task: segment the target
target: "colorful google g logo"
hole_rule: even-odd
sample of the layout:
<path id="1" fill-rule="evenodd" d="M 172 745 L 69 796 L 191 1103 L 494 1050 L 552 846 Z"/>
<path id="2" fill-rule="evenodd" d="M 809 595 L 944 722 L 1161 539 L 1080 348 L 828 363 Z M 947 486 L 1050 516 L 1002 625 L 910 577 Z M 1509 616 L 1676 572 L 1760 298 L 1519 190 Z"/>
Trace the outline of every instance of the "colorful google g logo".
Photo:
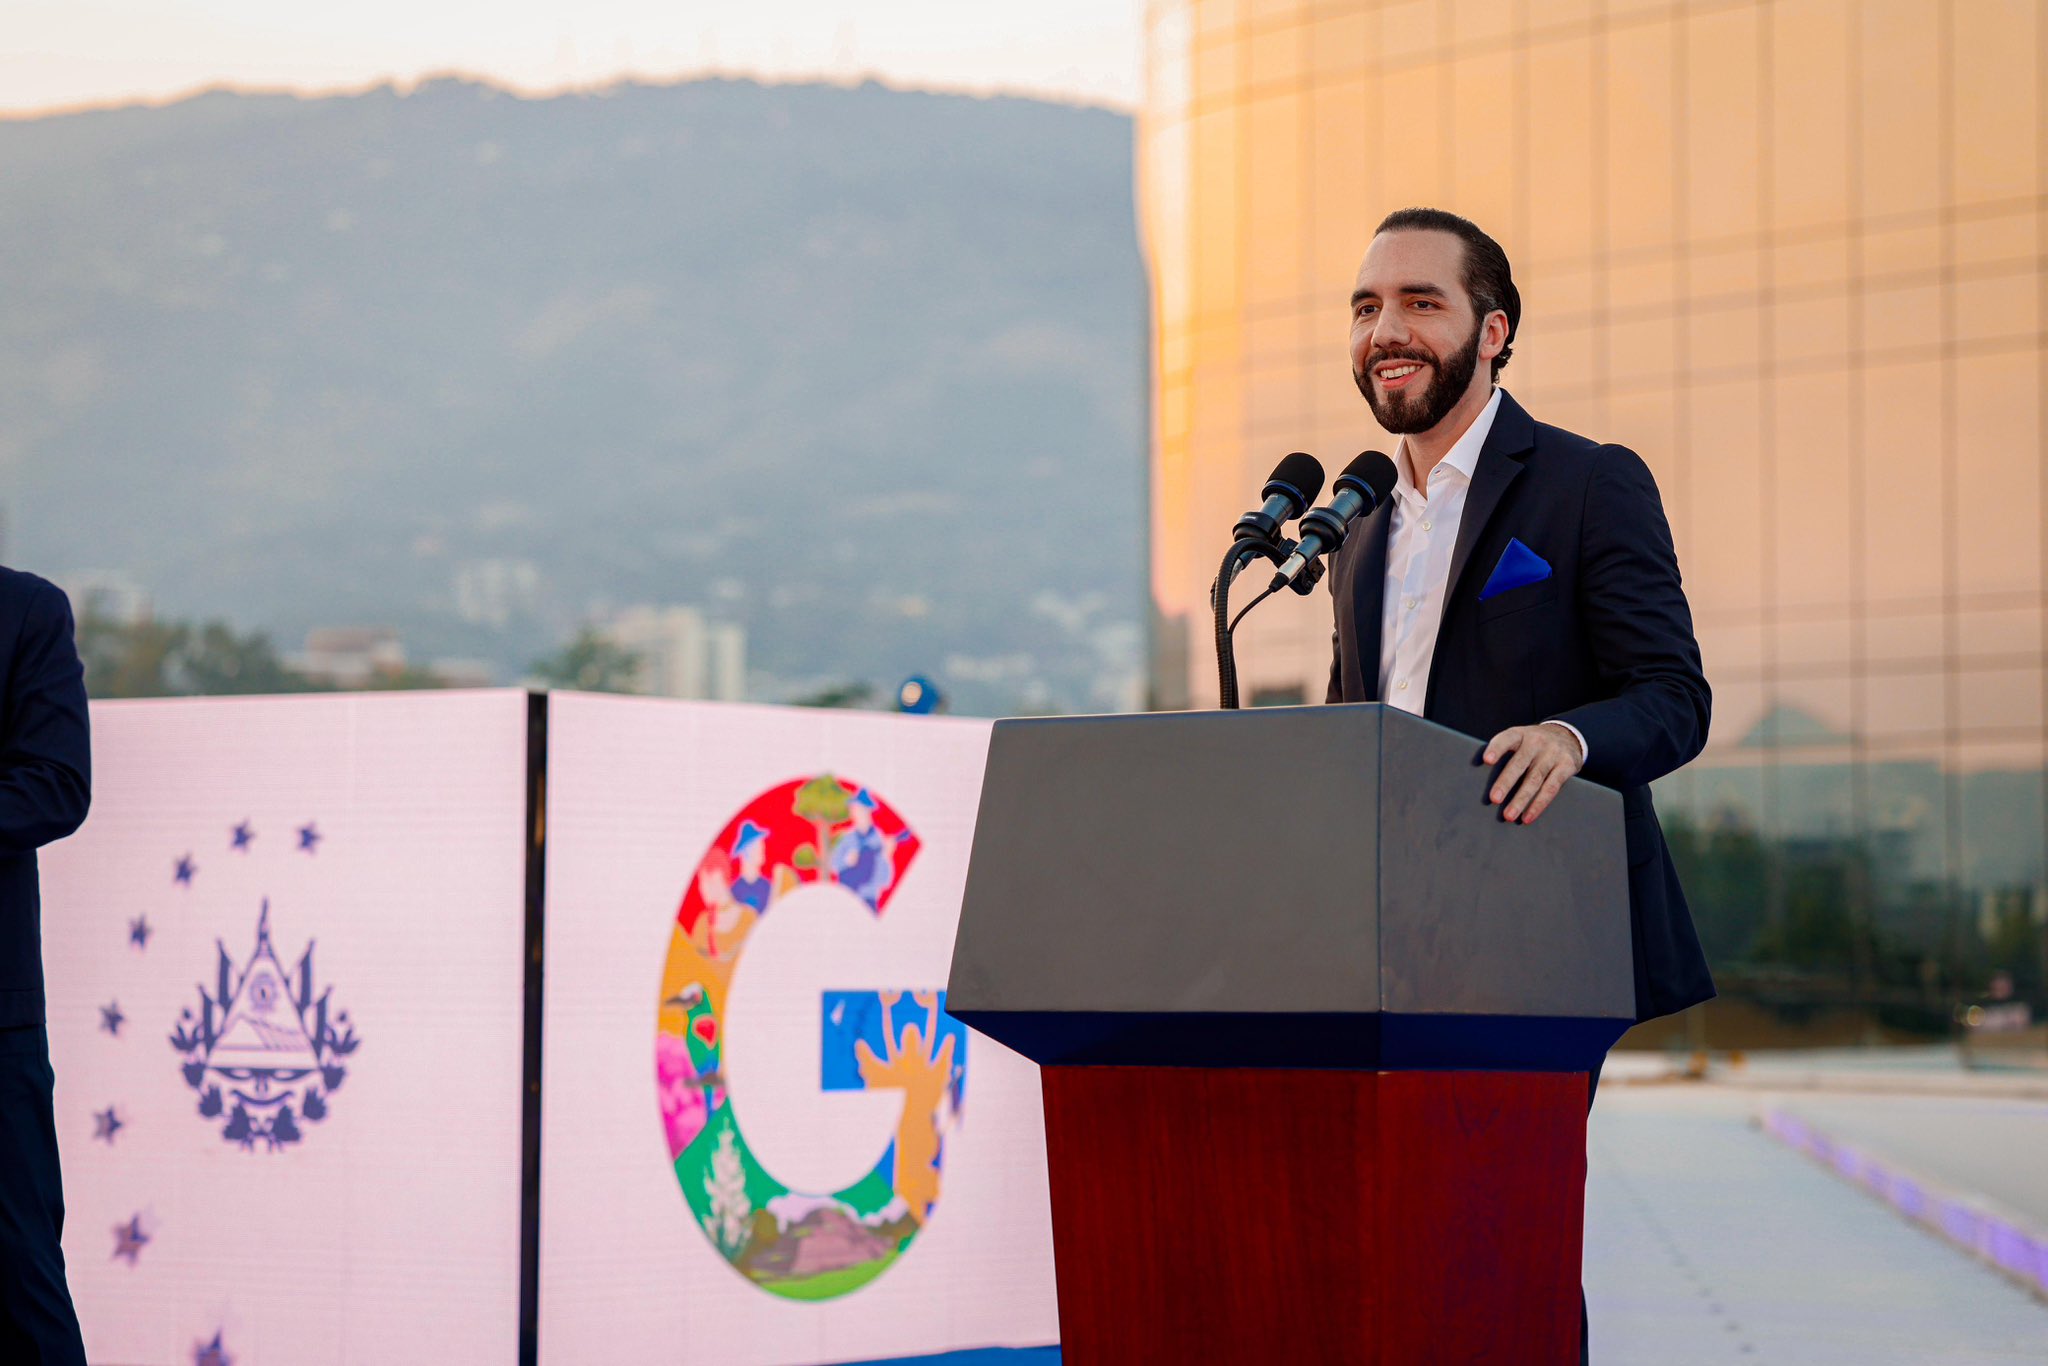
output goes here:
<path id="1" fill-rule="evenodd" d="M 905 1097 L 894 1140 L 862 1179 L 829 1195 L 793 1191 L 765 1168 L 746 1143 L 722 1069 L 727 990 L 751 930 L 789 890 L 812 882 L 837 885 L 879 917 L 919 851 L 919 840 L 892 808 L 864 787 L 824 774 L 783 784 L 758 795 L 731 819 L 700 861 L 679 907 L 662 981 L 656 1042 L 656 1068 L 661 1111 L 675 1173 L 699 1228 L 735 1270 L 766 1290 L 795 1300 L 822 1300 L 846 1294 L 871 1281 L 905 1252 L 929 1219 L 938 1200 L 945 1138 L 963 1104 L 967 1048 L 965 1028 L 945 1014 L 942 992 L 826 992 L 823 999 L 822 1077 L 825 1090 L 900 1089 Z"/>

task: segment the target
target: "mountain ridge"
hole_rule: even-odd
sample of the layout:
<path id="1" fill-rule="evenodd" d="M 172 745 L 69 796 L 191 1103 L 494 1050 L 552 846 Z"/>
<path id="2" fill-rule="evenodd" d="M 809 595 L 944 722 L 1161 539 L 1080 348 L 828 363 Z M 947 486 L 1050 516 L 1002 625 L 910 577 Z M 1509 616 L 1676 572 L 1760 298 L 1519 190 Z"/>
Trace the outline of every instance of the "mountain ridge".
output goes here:
<path id="1" fill-rule="evenodd" d="M 968 710 L 1119 705 L 1137 676 L 1144 470 L 1144 283 L 1131 207 L 1130 120 L 1109 112 L 1007 97 L 717 79 L 538 98 L 460 80 L 321 98 L 211 93 L 177 104 L 1 123 L 0 290 L 0 471 L 11 507 L 9 555 L 56 573 L 111 568 L 140 582 L 167 612 L 226 615 L 292 643 L 310 625 L 372 620 L 401 627 L 414 654 L 481 655 L 509 677 L 585 618 L 631 602 L 690 602 L 746 624 L 763 696 L 812 680 L 934 673 Z M 477 582 L 513 585 L 479 619 Z"/>

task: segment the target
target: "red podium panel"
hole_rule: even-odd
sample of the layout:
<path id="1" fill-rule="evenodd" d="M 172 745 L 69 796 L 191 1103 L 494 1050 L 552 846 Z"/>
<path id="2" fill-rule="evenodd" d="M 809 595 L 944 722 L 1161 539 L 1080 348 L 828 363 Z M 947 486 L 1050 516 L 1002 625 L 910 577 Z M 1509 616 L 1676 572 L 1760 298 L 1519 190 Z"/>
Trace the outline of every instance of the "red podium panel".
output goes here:
<path id="1" fill-rule="evenodd" d="M 1042 1071 L 1063 1359 L 1070 1366 L 1135 1366 L 1140 1363 L 1325 1363 L 1364 1366 L 1476 1363 L 1524 1366 L 1578 1361 L 1588 1081 L 1583 1073 L 1409 1072 L 1053 1066 Z"/>

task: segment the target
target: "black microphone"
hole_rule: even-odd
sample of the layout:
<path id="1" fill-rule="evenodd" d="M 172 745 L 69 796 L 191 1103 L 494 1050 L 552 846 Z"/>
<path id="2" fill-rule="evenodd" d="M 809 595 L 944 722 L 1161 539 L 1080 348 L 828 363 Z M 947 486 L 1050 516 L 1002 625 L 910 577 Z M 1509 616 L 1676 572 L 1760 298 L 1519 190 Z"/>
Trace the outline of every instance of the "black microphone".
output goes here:
<path id="1" fill-rule="evenodd" d="M 1234 532 L 1234 540 L 1254 539 L 1277 545 L 1282 523 L 1301 517 L 1323 488 L 1325 474 L 1320 462 L 1309 453 L 1295 452 L 1287 455 L 1277 464 L 1262 491 L 1262 508 L 1247 513 L 1238 520 Z"/>
<path id="2" fill-rule="evenodd" d="M 1318 557 L 1335 552 L 1342 544 L 1353 521 L 1371 512 L 1392 492 L 1398 477 L 1392 460 L 1382 452 L 1366 451 L 1350 462 L 1334 484 L 1335 494 L 1328 505 L 1314 509 L 1301 518 L 1299 546 L 1275 574 L 1269 592 L 1291 584 Z"/>

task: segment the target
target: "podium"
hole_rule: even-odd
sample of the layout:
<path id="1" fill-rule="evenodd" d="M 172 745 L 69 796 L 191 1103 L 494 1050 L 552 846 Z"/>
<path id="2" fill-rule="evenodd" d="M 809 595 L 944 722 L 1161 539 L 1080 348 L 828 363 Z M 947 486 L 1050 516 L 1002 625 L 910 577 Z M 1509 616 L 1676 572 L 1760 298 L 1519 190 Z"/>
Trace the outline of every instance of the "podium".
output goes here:
<path id="1" fill-rule="evenodd" d="M 1633 971 L 1620 794 L 1574 778 L 1533 826 L 1509 825 L 1489 803 L 1480 741 L 1396 710 L 1369 705 L 1004 721 L 994 726 L 948 991 L 948 1012 L 1041 1065 L 1063 1355 L 1069 1366 L 1145 1363 L 1569 1363 L 1577 1360 L 1588 1072 L 1633 1020 Z"/>

